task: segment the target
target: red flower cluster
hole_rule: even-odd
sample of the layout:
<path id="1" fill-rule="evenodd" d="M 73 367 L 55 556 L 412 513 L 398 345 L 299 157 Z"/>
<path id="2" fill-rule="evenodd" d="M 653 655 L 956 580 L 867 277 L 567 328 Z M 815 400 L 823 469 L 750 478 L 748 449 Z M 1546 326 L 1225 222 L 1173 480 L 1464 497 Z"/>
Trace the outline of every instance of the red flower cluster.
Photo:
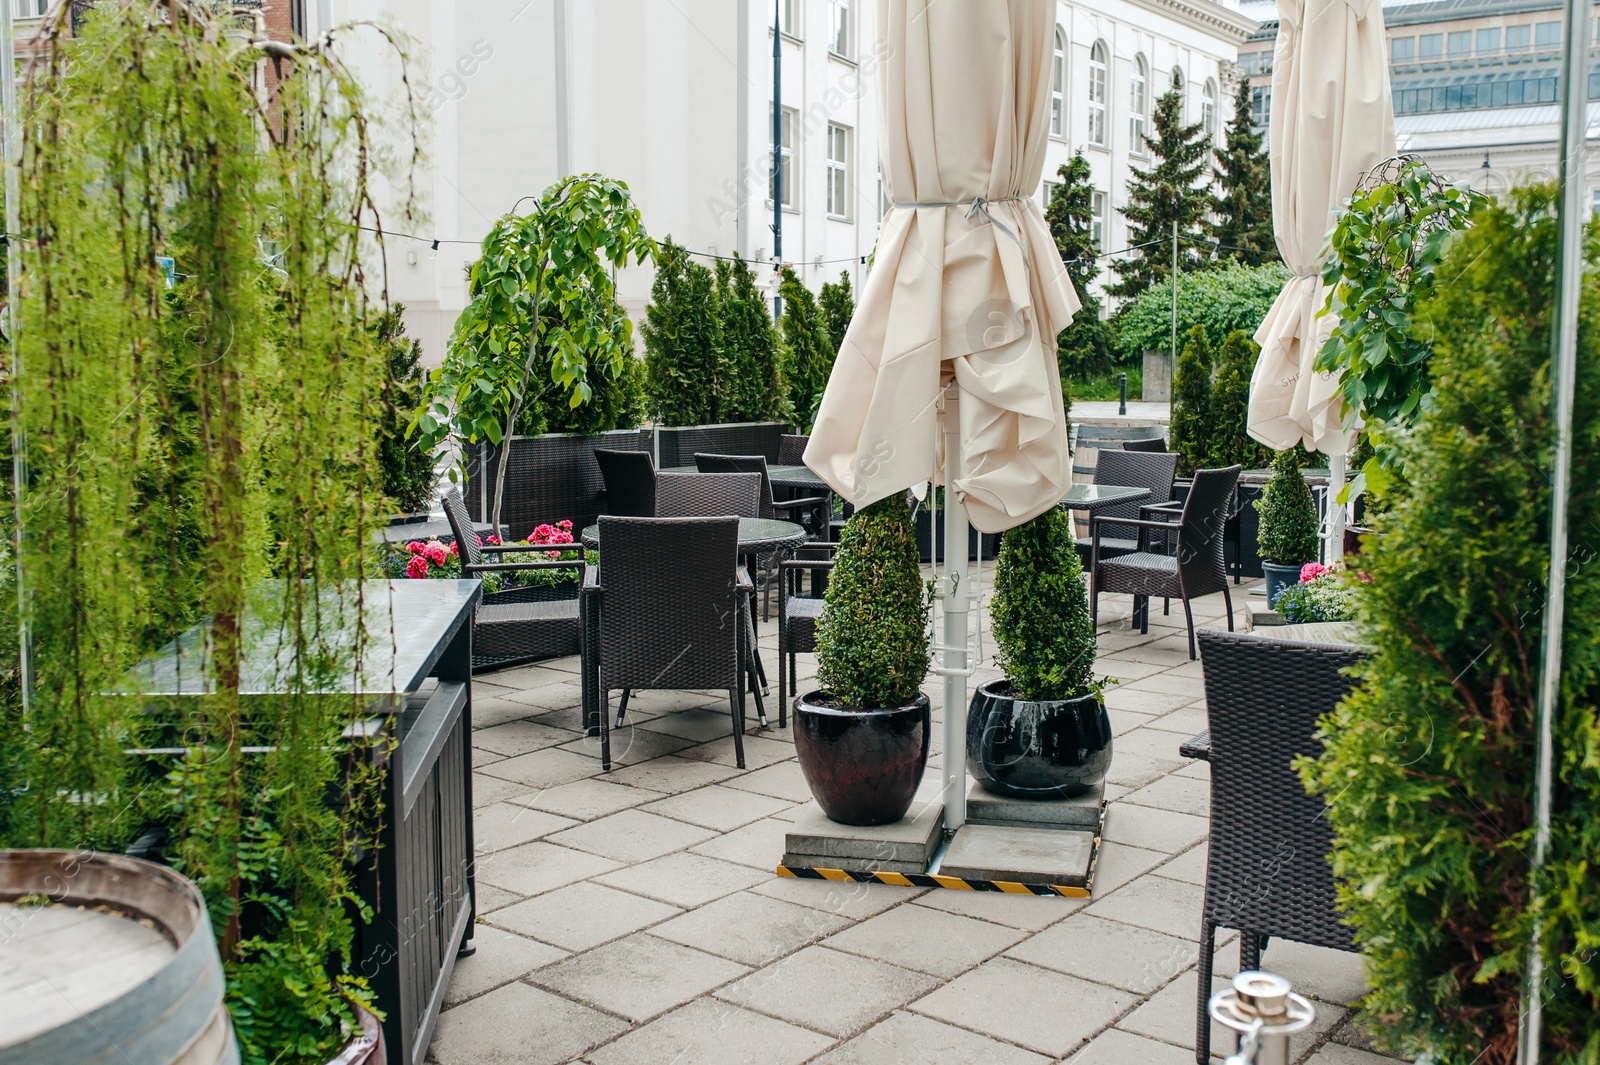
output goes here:
<path id="1" fill-rule="evenodd" d="M 563 520 L 553 525 L 546 523 L 538 525 L 526 539 L 526 543 L 538 545 L 562 545 L 574 543 L 572 533 L 573 523 L 569 520 Z M 561 552 L 547 552 L 550 559 L 560 559 Z"/>
<path id="2" fill-rule="evenodd" d="M 407 563 L 405 572 L 407 577 L 413 579 L 422 579 L 427 577 L 429 569 L 428 561 L 419 554 L 414 554 Z"/>

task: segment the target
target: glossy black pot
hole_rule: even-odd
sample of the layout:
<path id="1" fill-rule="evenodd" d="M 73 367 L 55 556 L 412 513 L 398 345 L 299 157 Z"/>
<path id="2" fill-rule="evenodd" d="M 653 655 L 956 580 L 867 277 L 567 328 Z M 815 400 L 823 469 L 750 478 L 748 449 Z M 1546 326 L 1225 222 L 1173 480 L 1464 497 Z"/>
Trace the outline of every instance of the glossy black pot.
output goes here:
<path id="1" fill-rule="evenodd" d="M 1009 681 L 1002 679 L 979 685 L 972 698 L 968 713 L 967 754 L 969 772 L 991 793 L 1016 798 L 1057 799 L 1081 795 L 1104 779 L 1112 760 L 1112 733 L 1109 718 L 1099 693 L 1091 693 L 1071 700 L 1035 701 L 1016 699 L 1009 694 Z"/>
<path id="2" fill-rule="evenodd" d="M 822 704 L 827 694 L 818 690 L 796 698 L 793 705 L 794 740 L 798 759 L 809 788 L 827 817 L 838 823 L 860 826 L 884 825 L 900 821 L 909 810 L 926 767 L 930 741 L 930 702 L 925 694 L 906 706 L 883 709 L 838 709 Z"/>

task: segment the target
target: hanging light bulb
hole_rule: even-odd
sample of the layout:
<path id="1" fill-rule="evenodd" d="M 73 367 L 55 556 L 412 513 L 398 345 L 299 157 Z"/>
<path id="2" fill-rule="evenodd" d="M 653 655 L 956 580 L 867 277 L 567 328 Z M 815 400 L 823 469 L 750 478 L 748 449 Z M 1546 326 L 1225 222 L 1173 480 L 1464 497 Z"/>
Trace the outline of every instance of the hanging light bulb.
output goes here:
<path id="1" fill-rule="evenodd" d="M 433 239 L 431 243 L 430 252 L 430 260 L 436 260 L 440 241 L 437 239 Z"/>

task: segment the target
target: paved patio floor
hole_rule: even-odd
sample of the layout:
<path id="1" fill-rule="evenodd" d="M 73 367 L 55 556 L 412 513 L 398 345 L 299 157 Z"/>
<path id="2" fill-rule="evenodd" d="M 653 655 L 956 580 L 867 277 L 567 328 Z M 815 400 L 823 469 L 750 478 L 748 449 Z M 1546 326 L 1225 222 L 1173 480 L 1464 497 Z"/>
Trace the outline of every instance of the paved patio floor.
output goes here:
<path id="1" fill-rule="evenodd" d="M 1105 839 L 1091 901 L 794 880 L 774 875 L 788 827 L 810 801 L 787 730 L 752 728 L 745 740 L 748 770 L 735 769 L 726 699 L 709 693 L 643 692 L 631 702 L 629 726 L 612 735 L 617 768 L 600 773 L 597 741 L 581 735 L 577 659 L 482 675 L 475 681 L 474 730 L 479 909 L 475 956 L 459 961 L 429 1055 L 439 1065 L 702 1065 L 817 1063 L 874 1065 L 939 1060 L 1004 1065 L 1066 1061 L 1078 1065 L 1181 1065 L 1193 1061 L 1196 945 L 1207 847 L 1207 765 L 1179 759 L 1178 744 L 1206 726 L 1200 664 L 1188 659 L 1180 605 L 1169 618 L 1154 609 L 1148 637 L 1129 629 L 1127 597 L 1102 596 L 1099 672 L 1120 681 L 1107 695 L 1116 736 Z M 1359 957 L 1277 941 L 1262 962 L 1318 1001 L 1316 1024 L 1295 1046 L 1292 1059 L 1324 1065 L 1377 1065 L 1346 1006 L 1365 990 Z M 1237 971 L 1237 938 L 1224 936 L 1215 969 L 1224 978 Z M 1222 598 L 1198 603 L 1197 626 L 1224 627 Z M 769 676 L 776 677 L 775 628 L 764 625 L 761 640 Z M 813 656 L 801 656 L 802 691 L 815 670 Z M 1231 1050 L 1231 1040 L 1216 1033 L 1213 1054 Z M 939 681 L 927 684 L 938 716 Z"/>

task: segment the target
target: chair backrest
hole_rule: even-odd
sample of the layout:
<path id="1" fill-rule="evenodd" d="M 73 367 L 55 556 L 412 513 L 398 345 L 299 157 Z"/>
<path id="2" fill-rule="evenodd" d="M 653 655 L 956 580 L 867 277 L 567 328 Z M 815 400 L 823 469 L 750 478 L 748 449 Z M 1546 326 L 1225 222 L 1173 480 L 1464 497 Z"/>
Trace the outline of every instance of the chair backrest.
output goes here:
<path id="1" fill-rule="evenodd" d="M 1149 489 L 1149 499 L 1108 507 L 1102 510 L 1102 520 L 1113 517 L 1137 518 L 1141 506 L 1172 501 L 1178 457 L 1175 453 L 1146 453 L 1121 450 L 1104 450 L 1100 454 L 1094 476 L 1094 483 L 1100 485 L 1116 485 Z M 1138 531 L 1135 526 L 1103 526 L 1103 536 L 1108 538 L 1136 539 Z"/>
<path id="2" fill-rule="evenodd" d="M 1074 480 L 1081 483 L 1090 479 L 1095 468 L 1094 463 L 1090 461 L 1097 453 L 1112 450 L 1124 450 L 1129 441 L 1145 441 L 1161 433 L 1160 426 L 1149 426 L 1074 424 L 1071 429 L 1071 448 Z"/>
<path id="3" fill-rule="evenodd" d="M 1156 436 L 1146 439 L 1135 439 L 1124 441 L 1122 450 L 1138 452 L 1168 452 L 1166 436 Z"/>
<path id="4" fill-rule="evenodd" d="M 802 465 L 804 461 L 803 454 L 809 440 L 809 435 L 789 434 L 783 434 L 780 438 L 777 465 Z"/>
<path id="5" fill-rule="evenodd" d="M 1298 756 L 1318 756 L 1322 746 L 1314 735 L 1319 718 L 1333 710 L 1355 685 L 1343 672 L 1360 660 L 1363 652 L 1353 647 L 1273 640 L 1257 636 L 1202 630 L 1198 633 L 1210 730 L 1210 836 L 1205 908 L 1206 919 L 1226 926 L 1332 948 L 1352 950 L 1351 929 L 1340 923 L 1335 908 L 1334 878 L 1327 859 L 1333 840 L 1322 797 L 1308 795 L 1291 762 Z"/>
<path id="6" fill-rule="evenodd" d="M 738 686 L 738 635 L 742 621 L 737 584 L 739 562 L 737 518 L 635 518 L 602 516 L 599 520 L 601 606 L 599 616 L 599 668 L 602 688 L 728 689 Z"/>
<path id="7" fill-rule="evenodd" d="M 1183 507 L 1177 541 L 1177 562 L 1187 597 L 1210 594 L 1226 587 L 1227 577 L 1224 556 L 1224 527 L 1232 512 L 1238 479 L 1242 467 L 1237 464 L 1224 468 L 1196 471 Z"/>
<path id="8" fill-rule="evenodd" d="M 459 545 L 460 557 L 463 563 L 471 565 L 483 564 L 484 555 L 479 549 L 479 541 L 464 501 L 458 489 L 451 486 L 444 494 L 442 501 L 444 510 L 456 541 Z"/>
<path id="9" fill-rule="evenodd" d="M 622 516 L 652 517 L 656 515 L 656 473 L 650 453 L 645 451 L 631 451 L 596 448 L 594 454 L 605 484 L 607 513 Z"/>
<path id="10" fill-rule="evenodd" d="M 770 519 L 776 517 L 769 473 L 765 457 L 761 455 L 748 456 L 695 453 L 696 468 L 702 473 L 758 473 L 760 478 L 760 512 L 757 516 Z"/>
<path id="11" fill-rule="evenodd" d="M 667 518 L 734 516 L 756 518 L 761 516 L 761 477 L 753 473 L 679 473 L 664 472 L 656 475 L 656 516 Z"/>

